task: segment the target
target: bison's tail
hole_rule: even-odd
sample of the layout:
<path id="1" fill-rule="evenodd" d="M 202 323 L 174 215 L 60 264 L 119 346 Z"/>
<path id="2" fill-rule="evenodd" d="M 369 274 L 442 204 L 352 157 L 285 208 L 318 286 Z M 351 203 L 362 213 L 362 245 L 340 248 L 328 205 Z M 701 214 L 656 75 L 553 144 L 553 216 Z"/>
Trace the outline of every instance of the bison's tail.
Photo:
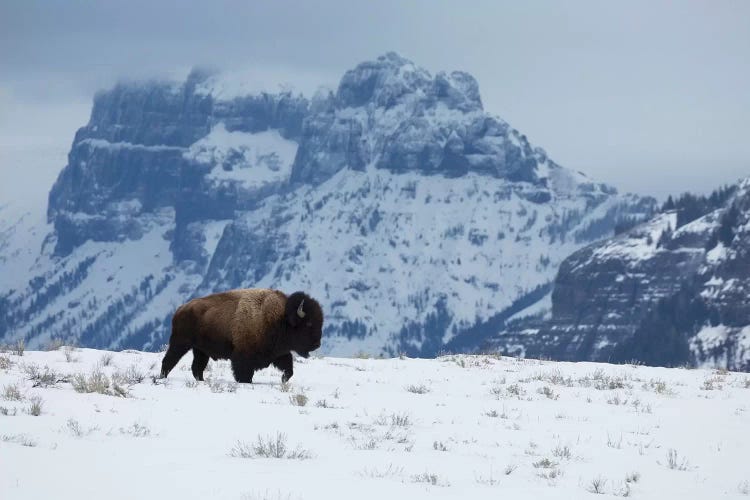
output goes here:
<path id="1" fill-rule="evenodd" d="M 185 334 L 189 331 L 184 323 L 186 319 L 185 314 L 186 310 L 184 305 L 178 308 L 172 318 L 172 326 L 169 345 L 162 362 L 161 377 L 166 378 L 170 372 L 179 361 L 192 347 L 189 335 Z"/>

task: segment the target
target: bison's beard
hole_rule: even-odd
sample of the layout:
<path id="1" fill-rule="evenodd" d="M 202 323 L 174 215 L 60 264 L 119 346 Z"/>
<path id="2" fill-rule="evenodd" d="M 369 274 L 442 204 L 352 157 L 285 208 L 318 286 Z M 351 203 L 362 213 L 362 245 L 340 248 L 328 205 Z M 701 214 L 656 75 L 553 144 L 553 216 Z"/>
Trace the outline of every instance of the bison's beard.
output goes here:
<path id="1" fill-rule="evenodd" d="M 309 358 L 310 354 L 310 352 L 308 351 L 297 351 L 296 350 L 297 354 L 306 359 Z"/>

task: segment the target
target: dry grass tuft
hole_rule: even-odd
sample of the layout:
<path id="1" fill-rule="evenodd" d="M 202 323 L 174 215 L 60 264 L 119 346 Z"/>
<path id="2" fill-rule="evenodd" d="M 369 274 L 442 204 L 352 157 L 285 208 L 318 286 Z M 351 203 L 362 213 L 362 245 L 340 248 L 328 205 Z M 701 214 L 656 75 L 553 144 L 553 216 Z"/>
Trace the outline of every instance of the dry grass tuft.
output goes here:
<path id="1" fill-rule="evenodd" d="M 127 369 L 115 371 L 112 375 L 112 380 L 119 384 L 131 386 L 142 383 L 145 378 L 145 373 L 141 372 L 136 365 L 130 365 Z"/>
<path id="2" fill-rule="evenodd" d="M 679 457 L 678 453 L 673 449 L 669 449 L 667 453 L 667 459 L 666 466 L 670 469 L 674 470 L 685 471 L 689 469 L 689 463 L 685 457 Z"/>
<path id="3" fill-rule="evenodd" d="M 548 398 L 548 399 L 557 400 L 559 397 L 559 395 L 553 391 L 550 387 L 546 386 L 544 386 L 538 389 L 537 388 L 537 393 L 541 394 Z"/>
<path id="4" fill-rule="evenodd" d="M 95 393 L 120 397 L 128 397 L 128 390 L 120 385 L 118 380 L 111 379 L 104 374 L 99 367 L 95 367 L 89 375 L 79 373 L 73 376 L 71 383 L 75 391 L 81 393 Z"/>
<path id="5" fill-rule="evenodd" d="M 207 377 L 205 380 L 209 388 L 212 393 L 222 393 L 226 392 L 230 393 L 234 393 L 237 391 L 238 385 L 236 382 L 228 382 L 218 378 L 211 377 Z"/>
<path id="6" fill-rule="evenodd" d="M 143 437 L 147 437 L 151 435 L 151 431 L 146 425 L 136 422 L 125 428 L 119 428 L 120 434 L 127 435 L 140 438 Z"/>
<path id="7" fill-rule="evenodd" d="M 559 464 L 547 458 L 544 458 L 536 462 L 532 463 L 533 467 L 538 468 L 543 468 L 548 469 L 556 467 Z"/>
<path id="8" fill-rule="evenodd" d="M 590 493 L 599 494 L 604 494 L 605 487 L 607 480 L 599 476 L 590 481 L 589 485 L 588 485 L 587 489 Z"/>
<path id="9" fill-rule="evenodd" d="M 300 393 L 294 394 L 290 396 L 290 403 L 294 406 L 302 407 L 306 406 L 309 400 L 308 396 L 301 392 Z"/>
<path id="10" fill-rule="evenodd" d="M 371 468 L 373 469 L 366 468 L 359 472 L 360 476 L 380 479 L 388 477 L 397 477 L 403 475 L 403 467 L 396 467 L 392 464 L 390 464 L 383 469 Z"/>
<path id="11" fill-rule="evenodd" d="M 411 476 L 412 482 L 419 483 L 424 483 L 429 484 L 435 486 L 439 486 L 444 487 L 449 486 L 449 482 L 441 480 L 437 474 L 426 472 L 420 474 Z"/>
<path id="12" fill-rule="evenodd" d="M 43 370 L 38 367 L 38 365 L 32 363 L 23 366 L 23 370 L 29 379 L 29 380 L 33 382 L 33 387 L 48 387 L 53 386 L 58 382 L 64 379 L 57 373 L 45 365 Z"/>
<path id="13" fill-rule="evenodd" d="M 572 455 L 570 448 L 566 444 L 565 446 L 557 445 L 552 451 L 552 455 L 558 458 L 567 460 L 571 459 Z"/>
<path id="14" fill-rule="evenodd" d="M 71 418 L 67 420 L 66 426 L 73 436 L 79 438 L 86 436 L 99 429 L 96 426 L 86 429 L 85 430 L 77 420 Z"/>
<path id="15" fill-rule="evenodd" d="M 0 441 L 10 443 L 20 444 L 21 446 L 28 447 L 37 447 L 37 442 L 27 436 L 23 434 L 13 434 L 11 435 L 4 435 L 0 436 Z"/>
<path id="16" fill-rule="evenodd" d="M 287 437 L 284 433 L 277 432 L 275 436 L 258 436 L 254 444 L 238 441 L 230 452 L 230 456 L 241 458 L 267 458 L 304 460 L 312 458 L 312 453 L 299 447 L 290 450 L 286 443 Z"/>
<path id="17" fill-rule="evenodd" d="M 444 451 L 449 451 L 449 448 L 441 441 L 434 441 L 433 444 L 433 449 L 437 451 L 441 451 L 446 452 Z"/>
<path id="18" fill-rule="evenodd" d="M 425 394 L 429 392 L 430 392 L 430 390 L 427 386 L 423 384 L 417 385 L 411 384 L 413 385 L 409 385 L 405 388 L 408 392 L 416 394 Z"/>
<path id="19" fill-rule="evenodd" d="M 32 396 L 30 399 L 30 403 L 27 409 L 27 413 L 32 416 L 37 416 L 41 415 L 44 403 L 43 404 L 43 399 L 39 396 Z"/>
<path id="20" fill-rule="evenodd" d="M 4 370 L 8 370 L 13 364 L 12 360 L 7 356 L 0 356 L 0 369 Z"/>
<path id="21" fill-rule="evenodd" d="M 25 342 L 23 339 L 19 339 L 13 347 L 12 353 L 20 357 L 24 355 L 25 349 Z"/>
<path id="22" fill-rule="evenodd" d="M 390 415 L 391 425 L 397 427 L 408 427 L 412 424 L 410 416 L 406 413 L 402 414 L 394 414 L 396 413 Z"/>
<path id="23" fill-rule="evenodd" d="M 4 400 L 11 401 L 23 401 L 24 397 L 19 384 L 9 384 L 4 386 L 2 395 Z"/>

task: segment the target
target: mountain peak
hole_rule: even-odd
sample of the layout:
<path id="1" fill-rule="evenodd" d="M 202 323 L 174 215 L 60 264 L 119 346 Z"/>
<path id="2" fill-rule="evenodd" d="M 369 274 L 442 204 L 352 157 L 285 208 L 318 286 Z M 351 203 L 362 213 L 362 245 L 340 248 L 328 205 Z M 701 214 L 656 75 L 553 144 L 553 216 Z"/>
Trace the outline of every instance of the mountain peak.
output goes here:
<path id="1" fill-rule="evenodd" d="M 380 61 L 397 66 L 405 66 L 409 65 L 414 66 L 414 62 L 406 58 L 394 51 L 389 51 L 382 55 L 377 58 L 377 61 Z"/>
<path id="2" fill-rule="evenodd" d="M 344 74 L 338 87 L 337 96 L 341 107 L 358 107 L 370 104 L 380 107 L 390 108 L 406 101 L 432 103 L 439 101 L 445 103 L 449 109 L 459 109 L 463 111 L 473 111 L 483 109 L 476 80 L 467 73 L 455 71 L 449 74 L 441 72 L 434 77 L 425 69 L 394 52 L 388 52 L 375 60 L 361 63 Z"/>

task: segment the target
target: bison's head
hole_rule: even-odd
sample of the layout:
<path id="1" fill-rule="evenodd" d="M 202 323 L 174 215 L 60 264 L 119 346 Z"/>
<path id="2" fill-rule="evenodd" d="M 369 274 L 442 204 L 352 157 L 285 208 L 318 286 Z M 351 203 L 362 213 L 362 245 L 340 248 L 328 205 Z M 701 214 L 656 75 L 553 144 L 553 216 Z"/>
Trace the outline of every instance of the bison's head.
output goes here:
<path id="1" fill-rule="evenodd" d="M 318 302 L 303 292 L 295 292 L 286 299 L 285 316 L 288 326 L 289 338 L 291 350 L 306 358 L 309 357 L 309 353 L 319 348 L 321 344 L 323 320 L 323 312 Z"/>

